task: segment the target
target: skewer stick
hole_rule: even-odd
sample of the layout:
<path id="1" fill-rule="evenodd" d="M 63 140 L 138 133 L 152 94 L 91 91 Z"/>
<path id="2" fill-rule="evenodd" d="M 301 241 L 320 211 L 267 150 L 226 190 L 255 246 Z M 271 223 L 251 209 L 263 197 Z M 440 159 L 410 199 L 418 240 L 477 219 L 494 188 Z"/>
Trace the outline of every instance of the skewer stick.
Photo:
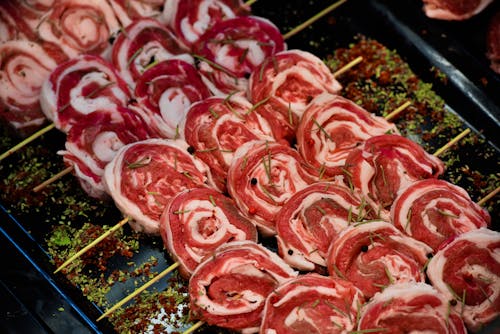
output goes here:
<path id="1" fill-rule="evenodd" d="M 179 262 L 175 262 L 175 263 L 171 265 L 151 280 L 142 286 L 137 289 L 132 293 L 117 303 L 100 316 L 96 321 L 99 321 L 106 317 L 117 309 L 149 287 L 174 270 L 179 266 Z"/>
<path id="2" fill-rule="evenodd" d="M 123 219 L 118 223 L 89 244 L 76 253 L 67 260 L 59 267 L 54 271 L 54 274 L 65 268 L 67 266 L 73 261 L 85 253 L 112 233 L 124 225 L 129 221 L 129 217 L 126 217 Z"/>
<path id="3" fill-rule="evenodd" d="M 63 170 L 58 173 L 50 178 L 46 180 L 37 186 L 33 188 L 34 193 L 38 192 L 47 186 L 61 178 L 67 174 L 68 174 L 74 170 L 74 166 L 70 166 Z"/>
<path id="4" fill-rule="evenodd" d="M 400 106 L 391 112 L 391 113 L 384 117 L 385 119 L 385 120 L 389 121 L 396 116 L 402 111 L 411 105 L 411 102 L 409 101 L 407 101 Z"/>
<path id="5" fill-rule="evenodd" d="M 470 133 L 471 131 L 468 127 L 467 129 L 463 131 L 447 143 L 436 151 L 436 152 L 432 154 L 437 157 L 439 156 L 448 149 L 459 141 L 464 137 Z"/>
<path id="6" fill-rule="evenodd" d="M 304 22 L 283 35 L 283 37 L 285 40 L 291 37 L 300 32 L 304 29 L 318 20 L 347 1 L 348 0 L 341 0 L 335 3 L 334 3 L 323 10 Z"/>
<path id="7" fill-rule="evenodd" d="M 202 326 L 204 323 L 203 321 L 199 321 L 196 323 L 188 329 L 187 330 L 182 333 L 184 334 L 188 334 L 192 333 Z"/>
<path id="8" fill-rule="evenodd" d="M 359 63 L 363 60 L 363 58 L 362 56 L 358 56 L 358 57 L 351 61 L 335 72 L 333 74 L 334 77 L 337 77 L 346 72 Z"/>
<path id="9" fill-rule="evenodd" d="M 257 0 L 249 0 L 244 3 L 246 6 L 250 6 L 257 2 Z"/>
<path id="10" fill-rule="evenodd" d="M 480 206 L 482 206 L 488 201 L 497 195 L 500 191 L 500 186 L 498 187 L 483 198 L 479 201 L 476 203 Z"/>
<path id="11" fill-rule="evenodd" d="M 5 152 L 1 155 L 0 156 L 0 161 L 11 155 L 21 148 L 33 141 L 47 132 L 55 128 L 55 126 L 53 123 L 41 129 L 25 139 L 10 149 Z"/>

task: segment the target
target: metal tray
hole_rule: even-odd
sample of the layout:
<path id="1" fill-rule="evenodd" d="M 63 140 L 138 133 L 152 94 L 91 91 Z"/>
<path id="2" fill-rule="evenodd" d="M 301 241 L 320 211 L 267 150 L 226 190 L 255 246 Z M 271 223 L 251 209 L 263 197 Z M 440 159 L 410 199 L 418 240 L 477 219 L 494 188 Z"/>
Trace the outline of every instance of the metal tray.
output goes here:
<path id="1" fill-rule="evenodd" d="M 4 192 L 0 206 L 0 253 L 4 259 L 4 266 L 0 273 L 0 311 L 0 331 L 4 333 L 115 333 L 114 328 L 107 320 L 96 322 L 103 310 L 88 298 L 62 274 L 52 274 L 55 268 L 47 248 L 47 239 L 57 225 L 65 224 L 77 227 L 87 222 L 110 226 L 118 222 L 120 215 L 113 205 L 87 199 L 73 178 L 69 175 L 39 194 L 32 194 L 29 189 L 65 167 L 56 151 L 64 147 L 64 134 L 53 131 L 1 162 L 0 171 Z M 411 0 L 388 1 L 380 0 L 350 0 L 335 11 L 287 41 L 288 47 L 310 51 L 323 59 L 332 54 L 335 49 L 347 47 L 358 34 L 373 38 L 399 54 L 410 66 L 420 79 L 433 84 L 432 89 L 445 100 L 448 112 L 456 113 L 481 141 L 474 146 L 460 146 L 460 163 L 480 174 L 470 174 L 469 179 L 479 175 L 493 175 L 487 182 L 499 183 L 500 148 L 500 76 L 491 71 L 485 55 L 486 46 L 485 38 L 488 20 L 500 7 L 498 1 L 470 20 L 459 22 L 447 22 L 428 19 L 422 11 L 422 2 Z M 322 0 L 266 1 L 261 0 L 252 6 L 252 14 L 268 18 L 285 32 L 302 22 L 329 5 L 331 1 Z M 160 238 L 141 238 L 139 251 L 130 260 L 115 256 L 106 271 L 127 267 L 128 260 L 140 264 L 153 256 L 156 260 L 152 270 L 159 273 L 172 262 L 165 253 Z M 116 283 L 105 296 L 111 306 L 133 290 L 136 285 L 146 282 L 146 278 L 130 278 L 124 283 Z M 21 140 L 3 127 L 0 151 L 4 151 Z M 492 216 L 493 229 L 499 230 L 499 200 L 493 200 L 488 207 Z M 448 78 L 447 83 L 436 79 L 436 68 Z M 154 287 L 159 290 L 165 289 L 170 282 L 163 280 Z M 487 158 L 477 159 L 477 151 L 488 151 Z M 16 180 L 6 178 L 14 170 L 18 171 Z M 83 209 L 74 203 L 73 199 L 85 201 Z M 480 192 L 472 192 L 471 196 L 477 200 Z M 131 231 L 125 226 L 125 234 Z M 456 175 L 447 176 L 457 179 Z"/>

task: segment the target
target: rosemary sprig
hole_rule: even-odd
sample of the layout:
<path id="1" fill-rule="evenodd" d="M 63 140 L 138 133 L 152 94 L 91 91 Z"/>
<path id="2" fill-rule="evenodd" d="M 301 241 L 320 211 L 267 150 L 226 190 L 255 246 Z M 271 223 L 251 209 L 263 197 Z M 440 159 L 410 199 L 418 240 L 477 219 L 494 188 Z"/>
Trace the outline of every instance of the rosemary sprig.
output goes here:
<path id="1" fill-rule="evenodd" d="M 314 118 L 312 118 L 313 122 L 318 128 L 325 136 L 328 140 L 333 141 L 332 137 L 328 133 L 320 123 Z"/>
<path id="2" fill-rule="evenodd" d="M 143 51 L 143 47 L 142 47 L 138 49 L 137 49 L 132 56 L 131 56 L 126 65 L 126 68 L 129 68 L 132 63 L 140 54 Z"/>
<path id="3" fill-rule="evenodd" d="M 270 98 L 270 96 L 269 96 L 256 103 L 248 110 L 247 109 L 246 115 L 250 114 L 252 112 L 262 105 L 266 103 Z"/>
<path id="4" fill-rule="evenodd" d="M 147 156 L 135 162 L 129 163 L 130 162 L 126 162 L 128 168 L 131 169 L 135 169 L 140 168 L 146 166 L 151 163 L 152 159 L 151 157 Z"/>
<path id="5" fill-rule="evenodd" d="M 217 207 L 216 203 L 213 196 L 211 195 L 209 195 L 209 199 L 211 203 L 214 207 Z"/>
<path id="6" fill-rule="evenodd" d="M 200 55 L 195 55 L 197 54 L 193 55 L 194 58 L 207 63 L 208 64 L 212 67 L 216 69 L 221 71 L 231 77 L 235 78 L 237 83 L 237 76 L 234 74 L 228 69 L 219 64 L 216 63 Z"/>

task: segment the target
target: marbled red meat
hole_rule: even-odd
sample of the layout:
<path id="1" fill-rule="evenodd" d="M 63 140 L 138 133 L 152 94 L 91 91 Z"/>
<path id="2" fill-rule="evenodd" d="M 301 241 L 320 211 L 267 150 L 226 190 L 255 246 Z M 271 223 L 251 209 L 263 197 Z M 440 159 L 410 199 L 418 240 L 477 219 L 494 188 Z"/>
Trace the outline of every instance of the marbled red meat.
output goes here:
<path id="1" fill-rule="evenodd" d="M 36 43 L 25 40 L 14 40 L 0 44 L 0 117 L 4 120 L 11 126 L 22 133 L 30 133 L 44 123 L 45 117 L 41 109 L 39 98 L 43 83 L 54 69 L 57 65 L 56 59 L 52 58 L 43 47 Z"/>
<path id="2" fill-rule="evenodd" d="M 300 119 L 296 134 L 297 138 L 297 144 L 299 151 L 306 161 L 315 168 L 324 170 L 324 175 L 332 176 L 341 174 L 347 157 L 353 149 L 360 145 L 370 137 L 389 133 L 399 134 L 396 126 L 380 117 L 370 113 L 353 102 L 340 96 L 324 93 L 312 100 Z"/>
<path id="3" fill-rule="evenodd" d="M 296 272 L 274 253 L 259 244 L 249 241 L 234 241 L 221 246 L 210 256 L 199 265 L 193 273 L 189 282 L 190 312 L 194 319 L 200 319 L 207 324 L 247 332 L 257 332 L 260 325 L 265 301 L 275 288 L 286 281 L 297 276 Z"/>
<path id="4" fill-rule="evenodd" d="M 445 296 L 428 284 L 422 283 L 409 282 L 391 285 L 376 295 L 366 304 L 362 307 L 357 330 L 362 333 L 366 331 L 385 333 L 429 333 L 452 334 L 466 334 L 467 332 L 463 322 L 459 314 L 449 310 L 449 301 Z"/>
<path id="5" fill-rule="evenodd" d="M 380 207 L 381 217 L 388 218 L 389 214 L 388 210 L 399 192 L 417 180 L 429 178 L 436 178 L 444 172 L 444 164 L 440 159 L 428 153 L 419 145 L 406 137 L 395 135 L 381 135 L 370 138 L 357 148 L 352 150 L 346 159 L 344 173 L 350 185 L 363 194 L 368 201 L 373 202 L 375 206 Z"/>
<path id="6" fill-rule="evenodd" d="M 364 302 L 364 298 L 360 290 L 355 287 L 352 283 L 344 280 L 312 274 L 307 274 L 290 280 L 276 288 L 274 292 L 270 294 L 265 303 L 264 314 L 260 330 L 261 334 L 296 334 L 312 333 L 323 334 L 346 333 L 356 330 L 357 311 Z"/>
<path id="7" fill-rule="evenodd" d="M 130 223 L 133 229 L 150 234 L 159 234 L 160 218 L 169 199 L 178 193 L 186 189 L 191 189 L 206 185 L 207 181 L 207 167 L 201 162 L 188 153 L 188 146 L 183 140 L 153 139 L 148 139 L 123 146 L 105 168 L 104 180 L 107 191 L 123 214 L 131 218 Z"/>
<path id="8" fill-rule="evenodd" d="M 391 220 L 396 227 L 406 234 L 429 245 L 435 250 L 445 241 L 452 237 L 471 230 L 489 226 L 491 218 L 487 210 L 481 207 L 471 200 L 470 196 L 464 189 L 443 180 L 433 179 L 428 179 L 414 182 L 398 195 L 391 208 Z"/>
<path id="9" fill-rule="evenodd" d="M 259 139 L 273 141 L 269 124 L 261 117 L 252 111 L 253 105 L 240 94 L 235 94 L 228 97 L 211 97 L 195 104 L 190 108 L 180 128 L 181 136 L 194 150 L 197 157 L 202 160 L 209 166 L 213 180 L 218 190 L 227 191 L 226 185 L 227 173 L 237 149 L 246 142 Z"/>
<path id="10" fill-rule="evenodd" d="M 326 259 L 329 247 L 343 229 L 347 228 L 351 224 L 367 219 L 375 218 L 376 213 L 356 194 L 340 182 L 318 182 L 310 185 L 294 194 L 283 206 L 280 211 L 276 223 L 278 249 L 280 256 L 291 266 L 298 269 L 311 271 L 318 267 L 326 267 Z"/>
<path id="11" fill-rule="evenodd" d="M 61 1 L 55 1 L 49 12 L 37 23 L 36 30 L 37 35 L 41 40 L 55 44 L 70 58 L 83 54 L 90 54 L 104 56 L 109 52 L 109 44 L 108 39 L 120 29 L 119 23 L 110 5 L 106 1 L 94 0 L 65 0 Z"/>
<path id="12" fill-rule="evenodd" d="M 108 0 L 116 16 L 123 27 L 129 26 L 133 21 L 144 18 L 151 18 L 160 21 L 162 24 L 164 20 L 163 13 L 165 0 Z"/>
<path id="13" fill-rule="evenodd" d="M 500 9 L 493 16 L 490 20 L 488 27 L 486 39 L 487 45 L 486 44 L 487 50 L 486 56 L 490 61 L 490 66 L 492 70 L 499 74 L 500 74 Z"/>
<path id="14" fill-rule="evenodd" d="M 125 28 L 124 32 L 120 33 L 115 40 L 112 47 L 111 61 L 123 78 L 132 89 L 135 88 L 136 82 L 143 72 L 158 62 L 176 57 L 189 61 L 192 58 L 186 54 L 187 50 L 181 46 L 173 32 L 156 20 L 147 18 L 143 18 L 135 21 Z"/>
<path id="15" fill-rule="evenodd" d="M 59 130 L 67 133 L 72 125 L 78 122 L 79 117 L 100 109 L 115 109 L 120 106 L 126 106 L 131 96 L 126 84 L 111 64 L 98 56 L 86 55 L 81 55 L 57 66 L 43 84 L 40 99 L 42 110 L 48 119 L 52 121 Z"/>
<path id="16" fill-rule="evenodd" d="M 424 4 L 424 11 L 427 16 L 431 18 L 445 20 L 465 20 L 479 13 L 490 4 L 494 0 L 423 0 Z"/>
<path id="17" fill-rule="evenodd" d="M 105 167 L 112 159 L 120 148 L 127 144 L 146 139 L 151 138 L 151 132 L 141 118 L 130 110 L 124 107 L 119 107 L 115 110 L 102 110 L 96 111 L 82 117 L 69 131 L 66 139 L 65 150 L 57 152 L 63 156 L 66 165 L 74 166 L 74 173 L 84 190 L 92 197 L 100 199 L 105 199 L 109 198 L 104 186 L 102 179 Z"/>
<path id="18" fill-rule="evenodd" d="M 180 265 L 180 272 L 185 277 L 189 277 L 203 259 L 214 252 L 216 248 L 228 242 L 248 240 L 257 242 L 257 228 L 238 211 L 233 200 L 217 191 L 209 188 L 204 187 L 184 191 L 174 196 L 168 203 L 161 217 L 160 224 L 160 232 L 165 245 L 170 254 Z"/>
<path id="19" fill-rule="evenodd" d="M 206 99 L 211 95 L 196 69 L 192 64 L 178 59 L 173 59 L 160 62 L 143 73 L 137 80 L 137 84 L 135 88 L 135 96 L 142 112 L 140 112 L 145 121 L 161 136 L 167 138 L 173 138 L 180 133 L 179 123 L 183 120 L 191 105 L 196 102 Z"/>
<path id="20" fill-rule="evenodd" d="M 279 30 L 272 22 L 262 17 L 250 16 L 242 16 L 218 22 L 201 36 L 194 49 L 195 56 L 199 61 L 198 66 L 206 82 L 216 95 L 224 95 L 235 91 L 247 91 L 248 78 L 253 71 L 261 65 L 263 61 L 277 53 L 285 50 L 286 46 Z"/>
<path id="21" fill-rule="evenodd" d="M 486 228 L 481 228 L 464 233 L 442 246 L 430 261 L 427 268 L 427 275 L 432 285 L 444 295 L 450 302 L 451 307 L 462 316 L 467 327 L 471 332 L 476 332 L 483 328 L 500 316 L 500 233 Z"/>
<path id="22" fill-rule="evenodd" d="M 166 0 L 164 8 L 164 18 L 169 26 L 187 47 L 192 48 L 198 41 L 201 36 L 216 23 L 223 20 L 232 18 L 249 13 L 249 8 L 243 4 L 242 0 Z"/>
<path id="23" fill-rule="evenodd" d="M 307 167 L 298 152 L 286 145 L 260 140 L 254 140 L 244 144 L 236 151 L 232 162 L 228 170 L 227 185 L 229 193 L 233 198 L 241 211 L 257 224 L 261 232 L 268 236 L 276 233 L 275 224 L 280 210 L 292 195 L 314 182 L 318 179 L 314 171 Z"/>
<path id="24" fill-rule="evenodd" d="M 405 282 L 425 282 L 424 266 L 427 262 L 427 256 L 433 252 L 431 248 L 423 243 L 405 235 L 397 229 L 390 223 L 382 221 L 356 223 L 343 230 L 338 237 L 332 244 L 327 259 L 327 265 L 330 275 L 346 279 L 354 283 L 368 299 L 391 284 Z"/>

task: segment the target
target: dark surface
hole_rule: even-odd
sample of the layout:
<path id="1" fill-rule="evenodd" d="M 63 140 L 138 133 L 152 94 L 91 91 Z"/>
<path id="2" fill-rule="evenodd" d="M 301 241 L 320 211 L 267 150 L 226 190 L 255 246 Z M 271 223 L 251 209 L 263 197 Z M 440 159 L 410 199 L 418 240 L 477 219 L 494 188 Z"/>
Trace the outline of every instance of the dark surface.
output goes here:
<path id="1" fill-rule="evenodd" d="M 360 33 L 378 40 L 391 49 L 395 49 L 424 81 L 432 82 L 434 78 L 428 68 L 435 66 L 447 75 L 450 82 L 445 86 L 436 81 L 434 88 L 475 132 L 481 132 L 495 147 L 500 147 L 500 77 L 489 69 L 489 62 L 485 56 L 486 46 L 485 38 L 488 20 L 500 6 L 499 0 L 478 16 L 464 22 L 446 22 L 427 19 L 421 9 L 421 2 L 413 0 L 350 0 L 331 15 L 287 41 L 288 47 L 307 50 L 321 57 L 331 54 L 337 47 L 345 47 L 351 42 L 354 35 Z M 0 255 L 4 261 L 0 276 L 0 333 L 85 333 L 112 332 L 106 320 L 97 324 L 94 321 L 101 311 L 89 302 L 72 286 L 61 277 L 50 273 L 54 268 L 43 248 L 43 243 L 39 235 L 43 235 L 44 230 L 26 231 L 22 222 L 17 222 L 1 211 L 0 220 Z M 253 7 L 253 13 L 270 19 L 284 32 L 326 7 L 332 1 L 268 1 L 260 0 Z M 493 324 L 486 332 L 493 333 L 498 324 Z M 61 148 L 63 144 L 59 142 L 54 146 Z M 495 223 L 499 217 L 492 217 Z"/>

